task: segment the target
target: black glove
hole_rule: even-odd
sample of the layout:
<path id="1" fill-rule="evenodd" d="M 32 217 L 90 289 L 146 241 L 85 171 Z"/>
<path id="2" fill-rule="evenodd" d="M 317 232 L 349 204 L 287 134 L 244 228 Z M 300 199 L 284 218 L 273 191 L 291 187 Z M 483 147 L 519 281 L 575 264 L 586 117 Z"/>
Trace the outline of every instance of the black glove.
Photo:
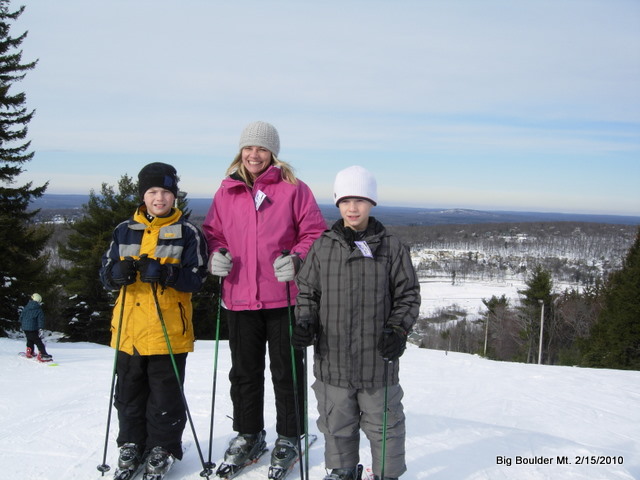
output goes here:
<path id="1" fill-rule="evenodd" d="M 137 269 L 135 260 L 131 257 L 124 257 L 126 259 L 115 262 L 111 270 L 111 276 L 113 283 L 119 286 L 130 285 L 136 281 L 136 275 Z"/>
<path id="2" fill-rule="evenodd" d="M 143 255 L 138 262 L 138 268 L 140 272 L 140 280 L 146 283 L 153 283 L 157 282 L 164 287 L 172 285 L 175 280 L 175 269 L 170 265 L 166 264 L 162 264 L 156 259 Z"/>
<path id="3" fill-rule="evenodd" d="M 389 328 L 384 329 L 379 338 L 377 347 L 380 354 L 383 358 L 392 361 L 398 359 L 403 353 L 406 348 L 407 335 L 404 329 L 399 326 L 394 326 Z"/>
<path id="4" fill-rule="evenodd" d="M 303 349 L 313 344 L 316 332 L 314 326 L 309 324 L 307 325 L 303 325 L 295 324 L 293 330 L 291 341 L 292 346 L 297 349 Z"/>
<path id="5" fill-rule="evenodd" d="M 147 255 L 143 255 L 138 261 L 138 268 L 140 272 L 140 278 L 142 282 L 148 283 L 152 283 L 160 281 L 162 266 L 159 261 L 153 258 L 148 257 Z"/>

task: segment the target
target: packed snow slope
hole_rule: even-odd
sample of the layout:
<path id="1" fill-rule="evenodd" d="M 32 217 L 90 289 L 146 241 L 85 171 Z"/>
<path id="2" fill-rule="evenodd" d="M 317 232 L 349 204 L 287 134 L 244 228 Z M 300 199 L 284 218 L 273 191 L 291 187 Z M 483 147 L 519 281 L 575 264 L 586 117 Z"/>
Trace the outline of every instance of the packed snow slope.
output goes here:
<path id="1" fill-rule="evenodd" d="M 640 479 L 640 372 L 573 368 L 496 362 L 470 355 L 420 349 L 411 345 L 401 359 L 401 383 L 404 388 L 408 436 L 406 441 L 408 470 L 403 479 L 455 480 L 540 479 L 557 480 Z M 25 347 L 23 340 L 0 338 L 0 475 L 1 479 L 78 480 L 106 478 L 95 468 L 102 463 L 114 355 L 110 348 L 88 343 L 48 343 L 48 349 L 60 366 L 43 366 L 16 354 Z M 188 359 L 185 390 L 204 460 L 208 460 L 214 341 L 199 341 Z M 227 342 L 220 342 L 212 460 L 218 463 L 233 433 L 229 416 L 232 412 L 228 391 L 229 352 Z M 188 449 L 182 462 L 177 462 L 167 478 L 199 480 L 202 469 L 193 434 L 188 426 L 183 437 Z M 316 398 L 309 396 L 310 431 L 320 436 L 310 450 L 310 480 L 324 477 L 323 436 L 316 430 Z M 275 438 L 273 393 L 267 376 L 266 427 L 270 448 Z M 268 455 L 238 478 L 249 480 L 267 479 Z M 107 462 L 115 470 L 117 425 L 115 411 L 109 433 Z M 363 436 L 360 453 L 362 464 L 371 464 L 368 443 Z M 300 478 L 297 468 L 288 478 Z"/>

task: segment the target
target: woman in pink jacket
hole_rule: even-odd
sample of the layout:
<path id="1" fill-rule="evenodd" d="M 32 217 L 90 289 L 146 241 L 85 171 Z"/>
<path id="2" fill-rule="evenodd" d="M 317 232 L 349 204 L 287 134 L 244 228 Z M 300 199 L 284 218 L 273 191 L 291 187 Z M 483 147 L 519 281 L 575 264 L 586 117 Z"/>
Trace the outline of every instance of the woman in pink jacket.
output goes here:
<path id="1" fill-rule="evenodd" d="M 203 224 L 203 229 L 210 251 L 209 272 L 224 278 L 222 297 L 229 326 L 229 339 L 232 361 L 230 375 L 234 430 L 239 433 L 231 442 L 225 454 L 225 464 L 232 470 L 240 469 L 262 452 L 266 444 L 263 412 L 266 345 L 269 347 L 270 367 L 276 402 L 276 429 L 278 436 L 271 460 L 272 466 L 285 469 L 299 458 L 297 447 L 297 426 L 303 419 L 296 419 L 289 331 L 289 321 L 286 282 L 290 282 L 290 300 L 295 301 L 297 289 L 292 279 L 312 244 L 327 227 L 310 188 L 296 178 L 291 167 L 277 158 L 280 148 L 279 134 L 273 125 L 258 121 L 248 125 L 241 134 L 238 154 L 229 167 Z M 303 381 L 298 381 L 299 413 L 303 412 Z M 296 372 L 302 372 L 301 358 L 296 351 Z"/>

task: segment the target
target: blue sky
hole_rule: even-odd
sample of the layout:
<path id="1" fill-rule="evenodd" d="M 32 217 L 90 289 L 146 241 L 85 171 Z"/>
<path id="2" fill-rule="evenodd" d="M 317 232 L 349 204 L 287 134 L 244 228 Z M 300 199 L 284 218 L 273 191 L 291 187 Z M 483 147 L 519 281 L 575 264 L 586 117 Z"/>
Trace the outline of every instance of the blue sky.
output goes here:
<path id="1" fill-rule="evenodd" d="M 50 182 L 48 193 L 87 193 L 105 183 L 113 186 L 124 173 L 135 177 L 142 166 L 154 160 L 174 164 L 181 178 L 180 187 L 192 197 L 212 197 L 237 150 L 240 131 L 250 121 L 263 120 L 274 124 L 282 137 L 280 158 L 291 163 L 301 179 L 310 185 L 320 203 L 329 203 L 336 172 L 350 165 L 361 164 L 377 175 L 380 205 L 640 215 L 640 2 L 633 0 L 516 0 L 306 1 L 120 0 L 93 2 L 85 0 L 12 1 L 12 8 L 25 4 L 27 10 L 12 27 L 13 36 L 30 31 L 23 45 L 23 61 L 40 60 L 37 66 L 18 87 L 27 93 L 29 107 L 37 110 L 28 134 L 36 155 L 19 181 Z"/>

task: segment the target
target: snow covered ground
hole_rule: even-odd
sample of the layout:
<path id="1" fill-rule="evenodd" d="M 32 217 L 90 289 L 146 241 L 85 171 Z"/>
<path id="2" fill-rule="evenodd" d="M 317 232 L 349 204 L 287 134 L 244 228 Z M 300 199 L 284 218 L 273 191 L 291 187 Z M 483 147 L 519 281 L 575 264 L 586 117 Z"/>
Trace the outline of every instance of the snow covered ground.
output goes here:
<path id="1" fill-rule="evenodd" d="M 522 280 L 510 280 L 503 282 L 458 281 L 455 285 L 451 285 L 451 280 L 433 279 L 420 279 L 422 301 L 420 311 L 420 317 L 428 317 L 432 316 L 442 309 L 456 305 L 466 311 L 471 320 L 481 317 L 481 313 L 487 310 L 482 301 L 484 299 L 489 299 L 494 295 L 499 298 L 503 295 L 510 300 L 512 305 L 516 305 L 520 298 L 518 291 L 527 288 Z"/>
<path id="2" fill-rule="evenodd" d="M 468 480 L 557 480 L 640 479 L 640 372 L 587 369 L 494 362 L 471 355 L 425 350 L 411 345 L 402 358 L 401 381 L 404 389 L 408 431 L 407 446 L 408 471 L 403 479 Z M 61 365 L 51 368 L 17 356 L 17 352 L 25 348 L 22 340 L 0 338 L 0 475 L 3 479 L 82 480 L 103 478 L 96 468 L 102 462 L 113 357 L 111 348 L 87 343 L 49 343 L 48 350 Z M 199 341 L 187 362 L 186 393 L 204 458 L 208 459 L 214 341 Z M 227 342 L 220 342 L 213 450 L 213 460 L 218 462 L 232 434 L 227 376 L 230 364 Z M 177 462 L 168 478 L 198 480 L 202 467 L 190 428 L 183 437 L 189 447 L 182 462 Z M 310 450 L 310 479 L 321 479 L 324 474 L 322 435 Z M 266 427 L 271 447 L 275 436 L 273 396 L 267 386 Z M 249 480 L 267 479 L 267 457 L 238 478 Z M 107 463 L 115 470 L 117 451 L 115 445 L 116 427 L 115 411 L 109 436 Z M 309 396 L 310 431 L 317 434 L 315 397 Z M 367 443 L 363 437 L 360 460 L 366 465 L 371 462 Z M 299 479 L 297 468 L 288 478 Z"/>

